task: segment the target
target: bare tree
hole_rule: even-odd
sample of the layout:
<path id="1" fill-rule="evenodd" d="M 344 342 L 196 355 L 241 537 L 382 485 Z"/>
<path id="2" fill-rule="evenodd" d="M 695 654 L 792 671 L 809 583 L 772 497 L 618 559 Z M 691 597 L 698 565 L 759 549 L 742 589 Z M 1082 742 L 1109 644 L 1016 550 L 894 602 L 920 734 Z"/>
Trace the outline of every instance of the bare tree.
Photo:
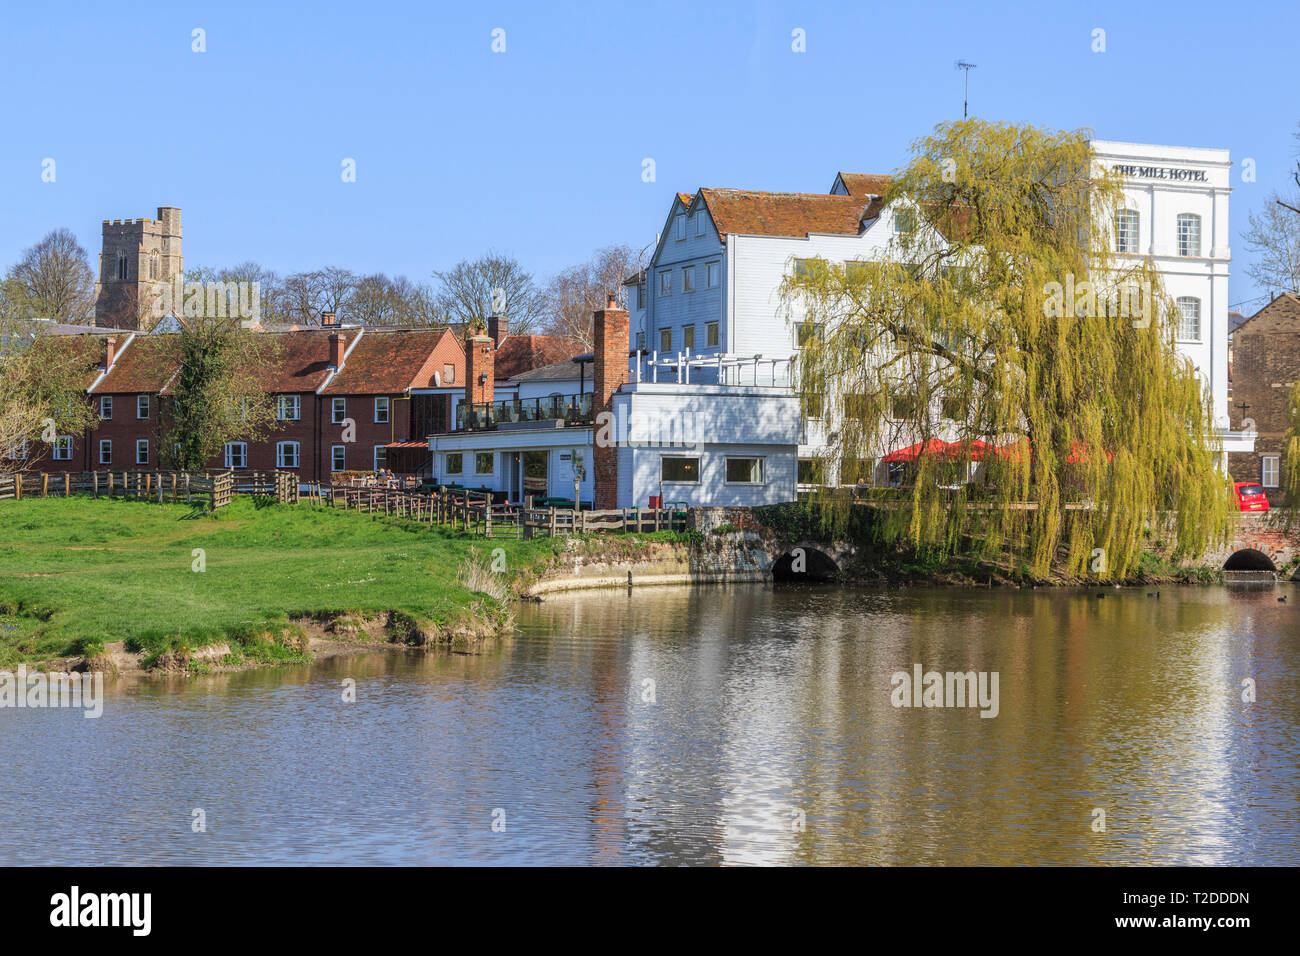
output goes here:
<path id="1" fill-rule="evenodd" d="M 12 277 L 19 283 L 26 306 L 34 316 L 51 318 L 61 322 L 86 322 L 93 308 L 94 278 L 85 249 L 80 245 L 71 231 L 64 227 L 50 232 L 36 244 L 26 250 L 12 271 Z"/>
<path id="2" fill-rule="evenodd" d="M 366 325 L 403 325 L 405 318 L 405 303 L 393 280 L 382 273 L 374 273 L 358 280 L 349 299 L 348 318 Z"/>
<path id="3" fill-rule="evenodd" d="M 435 301 L 437 309 L 448 317 L 451 324 L 470 329 L 485 324 L 487 317 L 497 311 L 508 316 L 512 333 L 527 334 L 536 330 L 546 315 L 546 301 L 531 277 L 514 258 L 490 252 L 476 260 L 463 260 L 447 271 L 436 271 L 432 274 L 439 284 Z"/>
<path id="4" fill-rule="evenodd" d="M 345 313 L 350 299 L 356 288 L 359 279 L 351 271 L 337 267 L 326 268 L 293 274 L 285 278 L 283 286 L 284 308 L 286 320 L 303 324 L 313 324 L 319 321 L 320 312 Z"/>
<path id="5" fill-rule="evenodd" d="M 546 328 L 547 333 L 566 336 L 581 342 L 588 350 L 594 345 L 592 315 L 595 310 L 603 308 L 609 293 L 621 294 L 623 281 L 641 268 L 638 253 L 628 245 L 612 245 L 596 251 L 590 260 L 563 270 L 550 281 L 545 294 L 548 314 Z"/>
<path id="6" fill-rule="evenodd" d="M 1285 197 L 1274 190 L 1262 212 L 1249 214 L 1249 228 L 1243 235 L 1246 244 L 1258 256 L 1257 260 L 1246 267 L 1247 274 L 1261 286 L 1269 290 L 1300 292 L 1300 161 L 1292 175 L 1296 185 L 1296 192 Z M 1294 136 L 1300 144 L 1300 128 Z"/>
<path id="7" fill-rule="evenodd" d="M 1294 212 L 1274 193 L 1262 212 L 1249 214 L 1249 229 L 1242 234 L 1246 244 L 1258 257 L 1246 267 L 1246 272 L 1258 285 L 1269 290 L 1283 290 L 1300 293 L 1300 215 Z M 1300 197 L 1294 201 L 1300 206 Z"/>

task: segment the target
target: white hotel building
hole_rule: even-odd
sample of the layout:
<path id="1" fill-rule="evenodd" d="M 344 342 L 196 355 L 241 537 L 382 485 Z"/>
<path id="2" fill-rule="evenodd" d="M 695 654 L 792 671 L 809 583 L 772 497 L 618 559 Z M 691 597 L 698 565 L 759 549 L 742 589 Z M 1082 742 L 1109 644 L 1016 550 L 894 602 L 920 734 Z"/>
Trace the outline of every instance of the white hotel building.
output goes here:
<path id="1" fill-rule="evenodd" d="M 580 496 L 600 508 L 646 506 L 653 495 L 698 506 L 772 504 L 796 498 L 800 460 L 811 460 L 821 449 L 819 422 L 802 422 L 790 372 L 799 315 L 788 316 L 780 303 L 780 285 L 799 259 L 876 260 L 890 256 L 896 222 L 882 199 L 889 177 L 840 172 L 827 193 L 776 193 L 707 188 L 675 196 L 649 266 L 626 283 L 629 316 L 612 309 L 598 313 L 596 352 L 517 376 L 513 398 L 462 406 L 456 431 L 430 437 L 436 479 L 505 492 L 512 502 L 527 494 L 572 499 L 576 472 Z M 1176 346 L 1198 370 L 1211 394 L 1223 452 L 1252 451 L 1254 435 L 1230 432 L 1227 404 L 1228 203 L 1231 162 L 1227 151 L 1093 141 L 1098 167 L 1119 167 L 1128 179 L 1117 243 L 1122 254 L 1152 258 L 1183 314 Z M 614 426 L 602 434 L 596 418 L 603 407 L 612 412 Z M 599 463 L 597 451 L 608 437 L 617 443 Z M 494 376 L 469 373 L 467 389 Z"/>

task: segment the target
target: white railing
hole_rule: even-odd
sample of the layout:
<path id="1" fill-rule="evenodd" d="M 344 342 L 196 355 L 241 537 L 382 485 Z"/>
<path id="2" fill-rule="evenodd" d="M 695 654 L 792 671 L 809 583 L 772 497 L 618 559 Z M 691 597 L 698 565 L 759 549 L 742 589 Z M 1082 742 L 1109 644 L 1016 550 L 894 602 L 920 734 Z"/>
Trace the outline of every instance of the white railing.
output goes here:
<path id="1" fill-rule="evenodd" d="M 761 355 L 747 356 L 723 355 L 694 355 L 689 349 L 673 353 L 647 352 L 637 351 L 628 363 L 633 383 L 753 386 L 787 388 L 794 387 L 792 363 L 789 358 L 767 358 Z"/>

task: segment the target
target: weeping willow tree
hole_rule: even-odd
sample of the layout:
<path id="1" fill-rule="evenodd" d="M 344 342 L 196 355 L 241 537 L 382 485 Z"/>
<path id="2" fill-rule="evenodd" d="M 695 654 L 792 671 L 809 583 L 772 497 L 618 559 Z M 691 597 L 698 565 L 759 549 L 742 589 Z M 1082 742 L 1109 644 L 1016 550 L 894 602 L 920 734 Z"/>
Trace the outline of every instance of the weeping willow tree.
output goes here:
<path id="1" fill-rule="evenodd" d="M 1300 507 L 1300 379 L 1293 384 L 1288 397 L 1289 424 L 1284 436 L 1283 448 L 1281 456 L 1284 470 L 1282 480 L 1285 504 L 1290 508 Z"/>
<path id="2" fill-rule="evenodd" d="M 1179 552 L 1196 555 L 1226 526 L 1227 494 L 1218 471 L 1211 399 L 1194 367 L 1174 349 L 1178 312 L 1149 260 L 1113 253 L 1123 194 L 1119 175 L 1094 167 L 1086 131 L 1064 133 L 971 120 L 944 124 L 913 145 L 913 157 L 866 216 L 883 236 L 868 262 L 801 261 L 782 287 L 783 309 L 800 334 L 797 367 L 804 413 L 824 428 L 821 470 L 848 485 L 890 460 L 900 489 L 887 508 L 886 534 L 926 552 L 1008 553 L 1040 577 L 1061 559 L 1071 573 L 1125 574 L 1140 554 L 1144 526 L 1171 520 Z M 823 487 L 823 513 L 833 525 L 847 519 L 850 497 Z"/>

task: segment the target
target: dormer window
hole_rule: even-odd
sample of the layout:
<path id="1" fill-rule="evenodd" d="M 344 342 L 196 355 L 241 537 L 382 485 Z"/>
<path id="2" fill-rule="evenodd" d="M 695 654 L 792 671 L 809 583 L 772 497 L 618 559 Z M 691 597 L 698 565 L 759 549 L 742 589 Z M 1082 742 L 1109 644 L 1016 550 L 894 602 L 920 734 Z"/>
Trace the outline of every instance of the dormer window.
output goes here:
<path id="1" fill-rule="evenodd" d="M 675 218 L 674 232 L 676 241 L 686 240 L 686 218 L 684 214 L 678 214 Z"/>

